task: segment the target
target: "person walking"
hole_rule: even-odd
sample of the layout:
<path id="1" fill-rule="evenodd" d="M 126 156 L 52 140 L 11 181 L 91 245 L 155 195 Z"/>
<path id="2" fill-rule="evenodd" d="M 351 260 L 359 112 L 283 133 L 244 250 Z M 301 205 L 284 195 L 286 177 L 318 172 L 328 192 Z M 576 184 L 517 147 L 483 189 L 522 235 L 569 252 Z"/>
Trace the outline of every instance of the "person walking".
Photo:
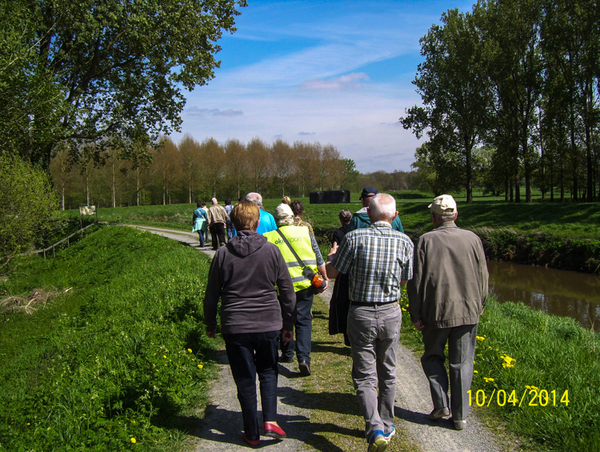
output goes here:
<path id="1" fill-rule="evenodd" d="M 208 211 L 208 221 L 209 229 L 211 234 L 213 250 L 217 250 L 219 246 L 225 245 L 226 241 L 225 236 L 225 227 L 228 216 L 226 210 L 218 204 L 218 200 L 215 198 L 211 199 L 212 204 Z"/>
<path id="2" fill-rule="evenodd" d="M 197 232 L 199 236 L 200 247 L 204 247 L 204 231 L 205 225 L 207 221 L 207 215 L 206 211 L 202 208 L 202 204 L 199 202 L 197 202 L 197 209 L 193 213 L 192 225 L 193 227 L 192 232 Z"/>
<path id="3" fill-rule="evenodd" d="M 224 208 L 227 214 L 226 228 L 227 230 L 227 239 L 228 241 L 236 235 L 235 229 L 231 220 L 229 216 L 233 208 L 232 204 L 231 199 L 228 198 L 225 200 L 225 204 Z"/>
<path id="4" fill-rule="evenodd" d="M 251 192 L 246 195 L 246 200 L 252 202 L 256 204 L 260 210 L 260 221 L 257 230 L 258 234 L 263 234 L 267 232 L 277 230 L 277 225 L 273 215 L 263 209 L 262 202 L 262 197 L 259 193 Z"/>
<path id="5" fill-rule="evenodd" d="M 284 439 L 287 435 L 277 422 L 277 391 L 278 369 L 277 361 L 280 333 L 283 342 L 292 341 L 296 299 L 294 287 L 284 260 L 276 246 L 267 242 L 266 238 L 256 232 L 259 216 L 259 209 L 254 203 L 243 201 L 233 207 L 231 218 L 238 233 L 226 246 L 217 250 L 211 264 L 204 301 L 204 313 L 207 337 L 216 337 L 218 302 L 221 298 L 221 331 L 225 341 L 227 354 L 242 411 L 244 430 L 242 440 L 253 447 L 261 446 L 257 407 L 256 374 L 260 384 L 264 436 Z"/>
<path id="6" fill-rule="evenodd" d="M 323 292 L 327 287 L 328 281 L 324 260 L 315 239 L 306 226 L 293 226 L 294 215 L 289 205 L 281 203 L 276 210 L 276 220 L 280 229 L 263 234 L 267 240 L 277 246 L 284 258 L 294 285 L 296 296 L 297 317 L 295 325 L 296 340 L 281 344 L 282 354 L 279 362 L 292 362 L 295 350 L 300 373 L 304 376 L 311 376 L 311 351 L 312 317 L 311 312 L 314 294 Z M 317 284 L 313 277 L 318 271 L 323 279 Z"/>
<path id="7" fill-rule="evenodd" d="M 347 329 L 353 363 L 352 376 L 365 422 L 365 433 L 368 444 L 368 452 L 381 452 L 385 450 L 395 432 L 394 419 L 394 410 L 397 354 L 401 324 L 401 309 L 398 302 L 401 296 L 401 288 L 412 276 L 413 243 L 405 234 L 392 229 L 392 222 L 397 216 L 395 199 L 387 194 L 376 194 L 371 200 L 366 210 L 372 224 L 367 228 L 362 228 L 347 233 L 339 246 L 335 245 L 328 257 L 327 272 L 333 278 L 340 274 L 349 274 L 349 290 L 350 304 Z"/>
<path id="8" fill-rule="evenodd" d="M 363 188 L 360 198 L 363 207 L 354 214 L 347 229 L 349 232 L 356 229 L 363 228 L 368 228 L 370 225 L 370 219 L 367 213 L 367 208 L 372 198 L 379 193 L 376 187 L 369 186 Z M 392 223 L 392 228 L 400 232 L 404 232 L 404 230 L 399 216 L 397 216 Z"/>
<path id="9" fill-rule="evenodd" d="M 475 348 L 478 323 L 484 308 L 488 291 L 488 272 L 484 250 L 480 238 L 473 232 L 458 228 L 455 222 L 459 212 L 453 196 L 444 194 L 435 198 L 429 206 L 434 230 L 421 236 L 415 250 L 413 279 L 408 283 L 409 310 L 413 324 L 423 333 L 424 353 L 421 359 L 423 370 L 429 381 L 431 396 L 434 407 L 429 419 L 435 420 L 452 415 L 454 426 L 458 431 L 464 429 L 469 411 L 468 394 L 472 383 Z M 445 357 L 444 350 L 447 343 L 448 348 L 449 370 L 449 380 L 444 363 Z M 450 404 L 448 393 L 449 382 L 451 391 Z"/>

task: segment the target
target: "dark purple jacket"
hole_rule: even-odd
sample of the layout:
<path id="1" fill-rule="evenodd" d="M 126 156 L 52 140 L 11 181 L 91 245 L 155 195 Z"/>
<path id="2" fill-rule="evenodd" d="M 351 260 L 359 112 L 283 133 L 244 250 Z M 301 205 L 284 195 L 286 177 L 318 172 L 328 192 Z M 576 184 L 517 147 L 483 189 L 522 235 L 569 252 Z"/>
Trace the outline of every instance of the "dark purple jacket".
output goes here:
<path id="1" fill-rule="evenodd" d="M 221 331 L 225 334 L 256 333 L 274 331 L 283 329 L 292 331 L 296 316 L 296 299 L 293 285 L 285 262 L 278 248 L 261 235 L 250 231 L 239 231 L 237 236 L 231 239 L 226 247 L 221 247 L 216 253 L 211 264 L 204 302 L 204 310 L 205 322 L 208 329 L 216 328 L 217 302 L 221 297 Z"/>

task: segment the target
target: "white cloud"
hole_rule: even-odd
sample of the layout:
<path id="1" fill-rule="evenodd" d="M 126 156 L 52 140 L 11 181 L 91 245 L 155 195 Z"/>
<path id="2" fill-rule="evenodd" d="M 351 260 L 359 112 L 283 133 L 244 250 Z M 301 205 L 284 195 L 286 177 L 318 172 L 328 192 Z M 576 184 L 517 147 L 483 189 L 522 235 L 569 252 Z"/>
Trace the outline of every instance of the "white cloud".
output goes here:
<path id="1" fill-rule="evenodd" d="M 363 86 L 358 82 L 361 80 L 369 80 L 368 74 L 362 73 L 355 73 L 325 80 L 323 79 L 314 79 L 305 81 L 301 85 L 301 89 L 319 91 L 334 91 L 353 90 L 362 89 Z"/>

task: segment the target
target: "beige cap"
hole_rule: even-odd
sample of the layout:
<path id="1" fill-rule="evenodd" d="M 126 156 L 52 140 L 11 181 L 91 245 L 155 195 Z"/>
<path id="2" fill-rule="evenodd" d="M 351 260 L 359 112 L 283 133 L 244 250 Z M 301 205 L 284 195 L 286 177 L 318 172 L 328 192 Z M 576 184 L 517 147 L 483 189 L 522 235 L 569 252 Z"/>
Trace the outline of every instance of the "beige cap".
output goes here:
<path id="1" fill-rule="evenodd" d="M 282 203 L 277 206 L 275 214 L 275 218 L 280 221 L 284 220 L 288 220 L 292 219 L 293 221 L 294 216 L 293 211 L 292 211 L 290 206 L 287 204 Z"/>
<path id="2" fill-rule="evenodd" d="M 447 216 L 454 215 L 457 211 L 457 205 L 454 199 L 451 195 L 444 194 L 434 198 L 432 203 L 428 207 L 432 212 L 443 216 Z"/>

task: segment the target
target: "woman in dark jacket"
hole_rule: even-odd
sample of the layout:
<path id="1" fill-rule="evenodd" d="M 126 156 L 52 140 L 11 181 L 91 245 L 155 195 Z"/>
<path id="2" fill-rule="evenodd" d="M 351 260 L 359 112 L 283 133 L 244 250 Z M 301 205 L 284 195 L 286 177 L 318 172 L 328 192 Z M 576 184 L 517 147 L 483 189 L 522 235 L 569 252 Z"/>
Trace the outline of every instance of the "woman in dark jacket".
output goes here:
<path id="1" fill-rule="evenodd" d="M 295 320 L 295 292 L 286 264 L 278 248 L 261 235 L 255 232 L 260 218 L 258 208 L 253 202 L 242 201 L 233 208 L 230 216 L 238 235 L 231 239 L 227 245 L 217 250 L 211 265 L 204 303 L 204 312 L 207 336 L 215 338 L 217 324 L 216 320 L 218 301 L 221 297 L 221 328 L 231 369 L 236 385 L 243 416 L 244 428 L 243 440 L 255 448 L 260 445 L 260 437 L 257 410 L 256 373 L 259 376 L 265 437 L 285 438 L 286 434 L 277 423 L 277 387 L 278 369 L 277 361 L 280 330 L 284 341 L 290 341 L 293 337 L 293 327 Z"/>

